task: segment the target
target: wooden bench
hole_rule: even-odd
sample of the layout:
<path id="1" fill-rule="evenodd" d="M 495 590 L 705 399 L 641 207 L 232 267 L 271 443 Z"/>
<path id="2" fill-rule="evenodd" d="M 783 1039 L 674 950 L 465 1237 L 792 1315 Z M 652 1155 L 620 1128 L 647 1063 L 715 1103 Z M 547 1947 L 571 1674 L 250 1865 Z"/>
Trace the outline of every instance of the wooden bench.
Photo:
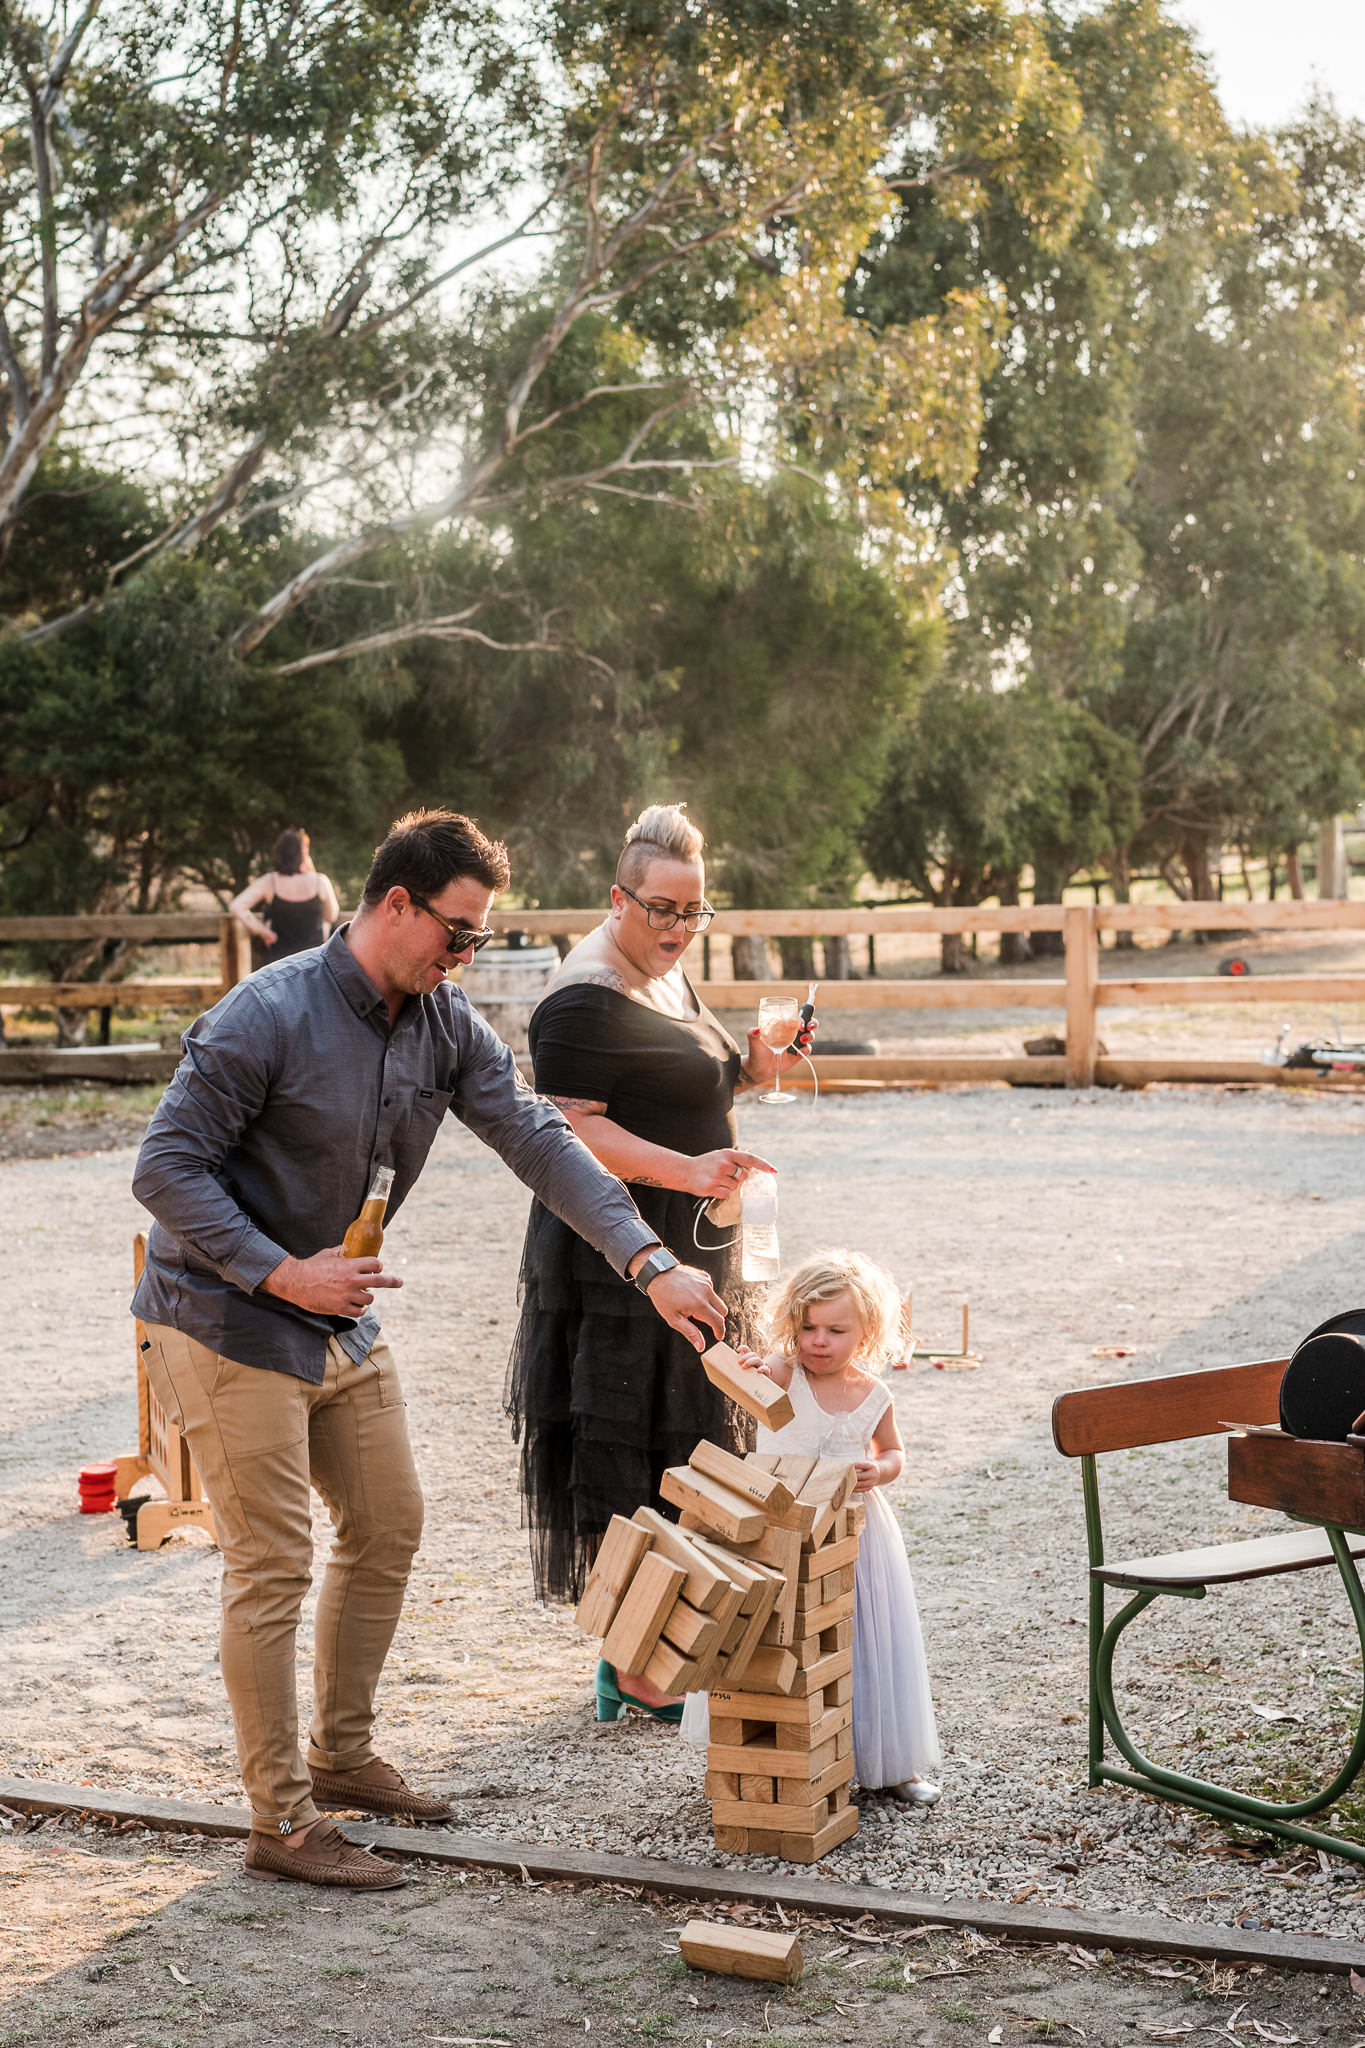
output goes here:
<path id="1" fill-rule="evenodd" d="M 1279 1387 L 1287 1361 L 1282 1359 L 1069 1392 L 1053 1403 L 1053 1437 L 1059 1452 L 1081 1460 L 1089 1566 L 1089 1783 L 1114 1782 L 1194 1807 L 1226 1821 L 1264 1830 L 1365 1863 L 1365 1846 L 1298 1825 L 1303 1817 L 1321 1812 L 1344 1794 L 1365 1764 L 1365 1702 L 1347 1762 L 1325 1790 L 1298 1802 L 1270 1802 L 1165 1768 L 1143 1755 L 1123 1726 L 1114 1696 L 1113 1659 L 1120 1635 L 1147 1607 L 1162 1596 L 1201 1599 L 1213 1587 L 1335 1564 L 1347 1594 L 1365 1658 L 1365 1596 L 1353 1560 L 1365 1555 L 1365 1532 L 1350 1533 L 1331 1524 L 1173 1553 L 1106 1561 L 1096 1461 L 1099 1454 L 1228 1433 L 1236 1425 L 1264 1427 L 1278 1422 Z M 1110 1586 L 1133 1595 L 1111 1618 L 1106 1615 L 1106 1594 Z M 1105 1761 L 1106 1736 L 1130 1768 L 1120 1768 Z"/>

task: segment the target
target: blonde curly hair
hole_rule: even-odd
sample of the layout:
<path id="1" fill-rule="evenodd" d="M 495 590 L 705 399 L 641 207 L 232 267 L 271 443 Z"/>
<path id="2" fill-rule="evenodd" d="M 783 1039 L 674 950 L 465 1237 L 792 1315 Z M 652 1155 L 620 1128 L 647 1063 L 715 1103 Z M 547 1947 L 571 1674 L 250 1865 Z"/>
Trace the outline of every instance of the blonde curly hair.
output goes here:
<path id="1" fill-rule="evenodd" d="M 804 1316 L 810 1305 L 830 1301 L 846 1290 L 852 1298 L 862 1334 L 853 1360 L 862 1370 L 879 1375 L 900 1356 L 902 1346 L 901 1299 L 896 1283 L 886 1269 L 859 1252 L 833 1247 L 811 1255 L 783 1281 L 767 1305 L 767 1336 L 772 1346 L 796 1359 Z"/>

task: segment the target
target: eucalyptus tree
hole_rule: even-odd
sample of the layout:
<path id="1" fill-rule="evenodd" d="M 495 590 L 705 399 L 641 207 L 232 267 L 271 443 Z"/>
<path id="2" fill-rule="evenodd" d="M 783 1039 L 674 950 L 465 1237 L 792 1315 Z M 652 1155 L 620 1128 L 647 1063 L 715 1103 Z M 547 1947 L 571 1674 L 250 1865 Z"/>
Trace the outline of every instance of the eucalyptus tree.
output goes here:
<path id="1" fill-rule="evenodd" d="M 1007 0 L 637 7 L 534 0 L 516 10 L 465 0 L 94 0 L 47 15 L 21 5 L 5 14 L 0 81 L 6 211 L 0 254 L 0 364 L 4 377 L 0 533 L 15 517 L 58 427 L 91 460 L 121 445 L 166 486 L 166 526 L 111 569 L 110 587 L 167 555 L 193 553 L 220 527 L 290 509 L 318 540 L 308 560 L 231 624 L 234 654 L 282 646 L 280 629 L 382 553 L 444 527 L 498 529 L 521 505 L 626 491 L 648 505 L 696 498 L 705 472 L 672 451 L 667 430 L 685 409 L 777 423 L 819 473 L 840 479 L 873 530 L 885 524 L 891 470 L 963 478 L 975 460 L 976 388 L 989 355 L 988 298 L 965 289 L 887 339 L 847 311 L 839 287 L 888 204 L 903 135 L 933 136 L 933 177 L 970 211 L 988 168 L 1043 218 L 1075 203 L 1074 123 L 1030 13 Z M 578 420 L 625 388 L 650 402 L 623 440 L 559 467 L 543 458 L 558 415 L 544 400 L 546 371 L 583 322 L 606 317 L 628 337 L 619 371 L 575 401 Z M 359 637 L 483 634 L 477 599 L 446 612 L 396 612 Z M 357 644 L 311 638 L 309 657 L 350 658 Z M 68 627 L 71 611 L 23 624 L 43 636 Z"/>

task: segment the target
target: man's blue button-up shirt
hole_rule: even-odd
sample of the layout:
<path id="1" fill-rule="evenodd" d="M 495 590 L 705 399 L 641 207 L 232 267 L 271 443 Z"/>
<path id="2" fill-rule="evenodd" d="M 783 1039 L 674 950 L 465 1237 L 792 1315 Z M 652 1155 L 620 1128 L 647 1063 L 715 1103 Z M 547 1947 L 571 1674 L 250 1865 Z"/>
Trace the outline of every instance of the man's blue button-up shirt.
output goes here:
<path id="1" fill-rule="evenodd" d="M 135 1169 L 133 1192 L 154 1218 L 133 1310 L 142 1320 L 172 1326 L 229 1358 L 321 1383 L 328 1340 L 335 1336 L 357 1361 L 373 1346 L 380 1324 L 371 1309 L 358 1320 L 314 1314 L 260 1291 L 287 1254 L 302 1259 L 339 1243 L 363 1204 L 376 1164 L 395 1169 L 387 1216 L 392 1219 L 420 1173 L 447 1108 L 496 1151 L 543 1202 L 604 1255 L 621 1275 L 639 1251 L 658 1242 L 619 1181 L 596 1161 L 556 1108 L 526 1087 L 511 1053 L 453 983 L 407 1001 L 390 1031 L 386 1002 L 354 960 L 342 928 L 321 948 L 274 962 L 232 989 L 186 1032 L 181 1065 L 150 1123 Z"/>

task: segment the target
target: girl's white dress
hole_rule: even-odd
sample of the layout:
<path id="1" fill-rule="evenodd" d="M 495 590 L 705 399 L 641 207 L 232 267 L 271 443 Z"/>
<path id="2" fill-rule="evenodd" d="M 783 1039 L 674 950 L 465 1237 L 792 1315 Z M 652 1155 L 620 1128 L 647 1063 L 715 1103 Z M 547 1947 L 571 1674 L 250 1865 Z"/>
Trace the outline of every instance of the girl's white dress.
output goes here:
<path id="1" fill-rule="evenodd" d="M 879 1488 L 861 1496 L 868 1510 L 855 1573 L 853 1728 L 855 1766 L 859 1784 L 871 1790 L 916 1777 L 934 1778 L 940 1766 L 940 1753 L 921 1630 L 908 1561 L 899 1525 Z M 830 1414 L 820 1407 L 800 1366 L 794 1364 L 789 1389 L 795 1417 L 779 1431 L 758 1428 L 756 1449 L 765 1452 L 851 1460 L 865 1458 L 878 1425 L 892 1401 L 889 1390 L 878 1382 L 859 1406 L 848 1414 Z M 681 1732 L 686 1740 L 706 1741 L 706 1694 L 688 1695 Z"/>

